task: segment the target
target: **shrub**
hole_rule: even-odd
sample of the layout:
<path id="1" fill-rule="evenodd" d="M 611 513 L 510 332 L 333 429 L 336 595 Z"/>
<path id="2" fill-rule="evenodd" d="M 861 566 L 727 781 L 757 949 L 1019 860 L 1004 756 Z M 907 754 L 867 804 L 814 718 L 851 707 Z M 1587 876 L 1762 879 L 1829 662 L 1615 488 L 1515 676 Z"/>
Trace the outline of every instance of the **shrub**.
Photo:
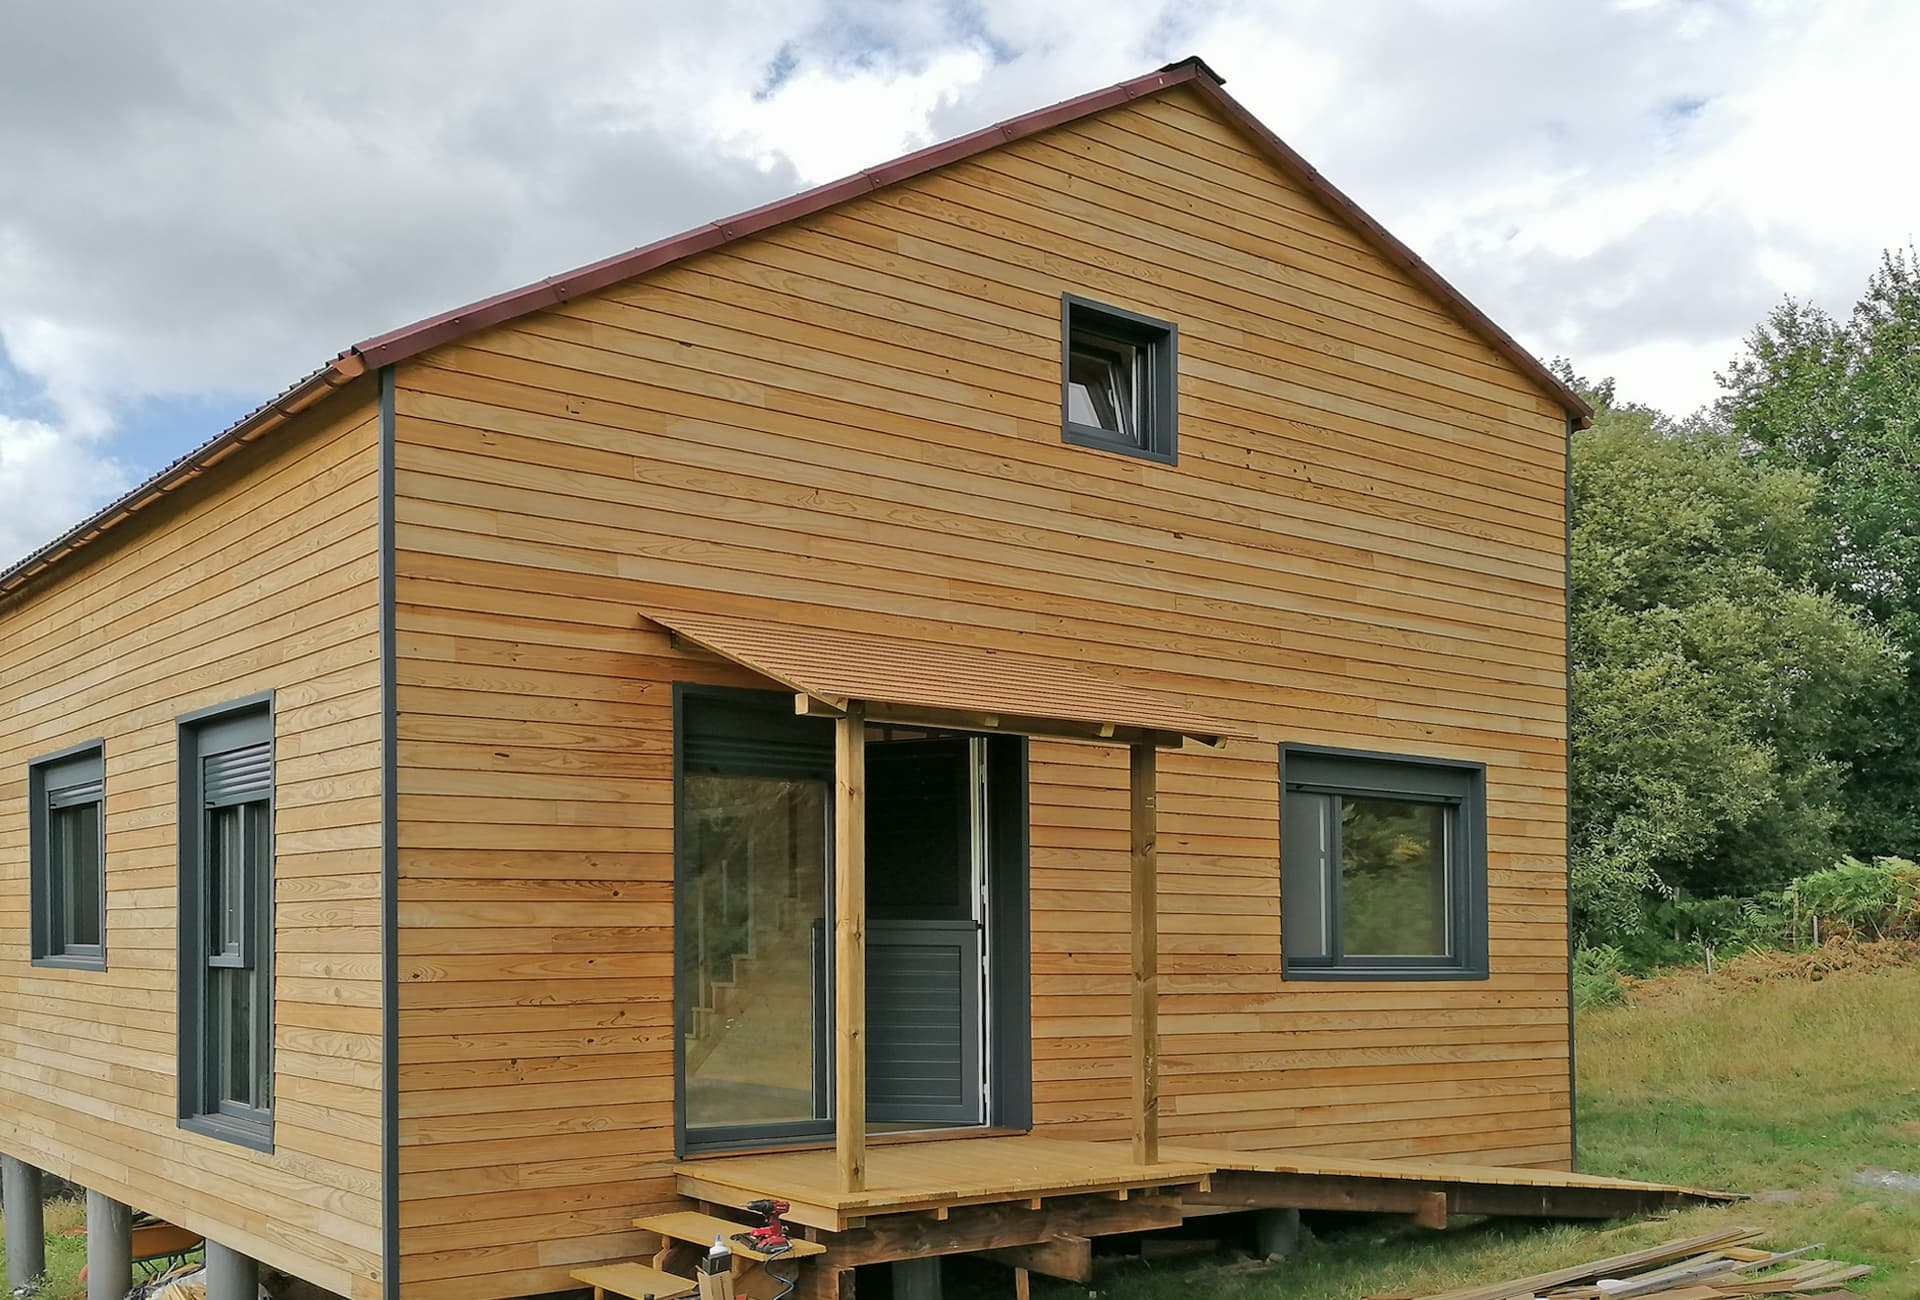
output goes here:
<path id="1" fill-rule="evenodd" d="M 1575 955 L 1572 980 L 1575 1009 L 1624 1004 L 1627 1000 L 1624 977 L 1625 965 L 1622 950 L 1612 945 L 1579 948 Z"/>
<path id="2" fill-rule="evenodd" d="M 1832 867 L 1801 877 L 1790 886 L 1785 896 L 1797 913 L 1803 914 L 1809 922 L 1819 919 L 1821 938 L 1844 931 L 1861 938 L 1877 940 L 1920 936 L 1920 866 L 1906 859 L 1889 857 L 1864 861 L 1847 855 Z"/>

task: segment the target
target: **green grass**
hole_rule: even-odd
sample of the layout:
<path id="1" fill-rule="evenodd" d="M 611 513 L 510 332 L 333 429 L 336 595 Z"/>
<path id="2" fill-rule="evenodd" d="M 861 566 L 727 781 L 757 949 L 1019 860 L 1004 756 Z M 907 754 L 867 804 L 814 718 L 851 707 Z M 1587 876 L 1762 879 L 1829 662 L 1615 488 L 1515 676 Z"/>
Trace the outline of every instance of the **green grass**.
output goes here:
<path id="1" fill-rule="evenodd" d="M 85 1220 L 85 1202 L 78 1198 L 49 1201 L 45 1207 L 44 1215 L 47 1238 L 45 1256 L 47 1271 L 45 1283 L 31 1295 L 31 1300 L 77 1300 L 84 1295 L 84 1287 L 78 1280 L 86 1261 L 86 1244 L 82 1231 Z M 0 1282 L 4 1282 L 5 1246 L 0 1243 Z"/>
<path id="2" fill-rule="evenodd" d="M 1778 1249 L 1824 1242 L 1823 1256 L 1876 1265 L 1877 1273 L 1852 1285 L 1859 1294 L 1883 1300 L 1920 1300 L 1920 1193 L 1860 1186 L 1851 1179 L 1864 1166 L 1920 1175 L 1920 969 L 1842 973 L 1819 980 L 1746 984 L 1682 973 L 1641 989 L 1644 1005 L 1586 1010 L 1578 1020 L 1580 1165 L 1589 1172 L 1762 1194 L 1751 1204 L 1685 1211 L 1664 1222 L 1591 1226 L 1492 1221 L 1437 1234 L 1366 1219 L 1325 1235 L 1299 1255 L 1269 1268 L 1222 1268 L 1218 1257 L 1177 1264 L 1103 1263 L 1098 1290 L 1111 1300 L 1223 1297 L 1250 1300 L 1342 1300 L 1404 1292 L 1423 1294 L 1528 1275 L 1731 1225 L 1752 1224 Z M 1036 1279 L 1035 1295 L 1065 1300 L 1084 1291 Z"/>

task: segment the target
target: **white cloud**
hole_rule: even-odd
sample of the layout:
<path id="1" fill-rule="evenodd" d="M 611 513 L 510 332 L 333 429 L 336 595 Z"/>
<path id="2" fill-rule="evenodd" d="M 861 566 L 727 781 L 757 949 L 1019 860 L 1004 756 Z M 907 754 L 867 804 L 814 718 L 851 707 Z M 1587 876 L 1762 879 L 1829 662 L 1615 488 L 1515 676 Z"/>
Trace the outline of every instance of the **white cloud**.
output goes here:
<path id="1" fill-rule="evenodd" d="M 10 557 L 23 556 L 60 533 L 106 495 L 117 493 L 132 485 L 125 468 L 100 454 L 90 440 L 43 422 L 12 418 L 0 413 L 0 524 L 0 553 Z"/>
<path id="2" fill-rule="evenodd" d="M 1554 6 L 1531 0 L 1150 0 L 993 0 L 908 4 L 885 0 L 578 0 L 561 8 L 518 0 L 477 8 L 445 0 L 291 8 L 218 0 L 127 6 L 107 0 L 14 0 L 0 44 L 0 375 L 11 462 L 57 468 L 75 491 L 50 497 L 19 473 L 0 481 L 0 549 L 22 549 L 216 430 L 151 432 L 136 416 L 156 400 L 265 396 L 355 338 L 711 220 L 920 146 L 1199 52 L 1230 79 L 1229 90 L 1539 354 L 1568 353 L 1586 374 L 1616 374 L 1623 395 L 1683 411 L 1706 399 L 1742 336 L 1784 292 L 1844 310 L 1883 249 L 1916 236 L 1920 175 L 1898 151 L 1920 39 L 1920 8 L 1899 0 L 1661 0 Z"/>

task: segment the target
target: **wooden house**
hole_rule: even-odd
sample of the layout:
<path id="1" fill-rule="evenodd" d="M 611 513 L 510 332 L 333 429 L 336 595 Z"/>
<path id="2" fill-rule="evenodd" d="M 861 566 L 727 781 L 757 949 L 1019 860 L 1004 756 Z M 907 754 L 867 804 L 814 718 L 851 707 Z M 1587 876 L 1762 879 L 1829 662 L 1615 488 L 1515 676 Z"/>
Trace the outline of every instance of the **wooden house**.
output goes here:
<path id="1" fill-rule="evenodd" d="M 221 1248 L 357 1300 L 520 1296 L 569 1289 L 578 1270 L 655 1251 L 649 1214 L 781 1196 L 820 1244 L 811 1293 L 846 1294 L 857 1262 L 1097 1235 L 1239 1205 L 1402 1204 L 1578 1206 L 1571 1113 L 1566 856 L 1567 438 L 1588 409 L 1520 347 L 1255 120 L 1194 59 L 356 346 L 0 579 L 0 1153 L 204 1234 Z"/>

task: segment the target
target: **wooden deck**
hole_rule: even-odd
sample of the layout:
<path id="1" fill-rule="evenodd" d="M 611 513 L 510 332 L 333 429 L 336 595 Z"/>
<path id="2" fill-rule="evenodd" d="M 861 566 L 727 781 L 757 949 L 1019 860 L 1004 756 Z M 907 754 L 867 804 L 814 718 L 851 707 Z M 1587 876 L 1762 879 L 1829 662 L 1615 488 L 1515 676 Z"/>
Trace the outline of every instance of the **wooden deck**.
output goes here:
<path id="1" fill-rule="evenodd" d="M 808 1300 L 840 1300 L 860 1266 L 957 1254 L 981 1254 L 1005 1264 L 1083 1283 L 1091 1277 L 1091 1238 L 1177 1227 L 1185 1218 L 1261 1209 L 1339 1210 L 1407 1216 L 1426 1227 L 1443 1228 L 1451 1215 L 1511 1215 L 1598 1219 L 1641 1215 L 1697 1203 L 1741 1199 L 1728 1194 L 1546 1169 L 1407 1160 L 1332 1159 L 1285 1153 L 1164 1145 L 1155 1164 L 1134 1161 L 1130 1144 L 1015 1135 L 942 1138 L 872 1147 L 864 1190 L 842 1192 L 835 1149 L 708 1157 L 679 1163 L 673 1170 L 682 1196 L 738 1210 L 759 1197 L 788 1200 L 793 1220 L 821 1250 L 802 1273 L 799 1295 Z"/>
<path id="2" fill-rule="evenodd" d="M 869 1151 L 868 1186 L 852 1193 L 839 1190 L 835 1152 L 829 1149 L 709 1157 L 679 1163 L 674 1172 L 683 1196 L 738 1208 L 759 1197 L 790 1200 L 792 1221 L 828 1232 L 842 1232 L 876 1216 L 931 1211 L 942 1217 L 953 1208 L 1096 1195 L 1120 1196 L 1148 1189 L 1176 1189 L 1191 1214 L 1268 1206 L 1432 1214 L 1436 1194 L 1447 1197 L 1448 1212 L 1602 1218 L 1649 1212 L 1691 1202 L 1720 1202 L 1741 1199 L 1731 1194 L 1562 1171 L 1413 1160 L 1331 1159 L 1296 1154 L 1193 1147 L 1165 1147 L 1157 1164 L 1137 1164 L 1126 1145 L 1022 1136 L 959 1138 L 881 1146 Z"/>
<path id="3" fill-rule="evenodd" d="M 691 1198 L 737 1207 L 757 1198 L 774 1197 L 791 1201 L 791 1221 L 835 1233 L 856 1226 L 870 1216 L 925 1211 L 944 1212 L 955 1207 L 1099 1194 L 1124 1195 L 1140 1189 L 1204 1186 L 1214 1168 L 1203 1160 L 1165 1159 L 1150 1165 L 1135 1163 L 1126 1145 L 1015 1136 L 966 1138 L 876 1146 L 867 1152 L 866 1188 L 851 1193 L 839 1190 L 836 1154 L 832 1149 L 711 1157 L 679 1163 L 674 1170 L 680 1193 Z"/>

